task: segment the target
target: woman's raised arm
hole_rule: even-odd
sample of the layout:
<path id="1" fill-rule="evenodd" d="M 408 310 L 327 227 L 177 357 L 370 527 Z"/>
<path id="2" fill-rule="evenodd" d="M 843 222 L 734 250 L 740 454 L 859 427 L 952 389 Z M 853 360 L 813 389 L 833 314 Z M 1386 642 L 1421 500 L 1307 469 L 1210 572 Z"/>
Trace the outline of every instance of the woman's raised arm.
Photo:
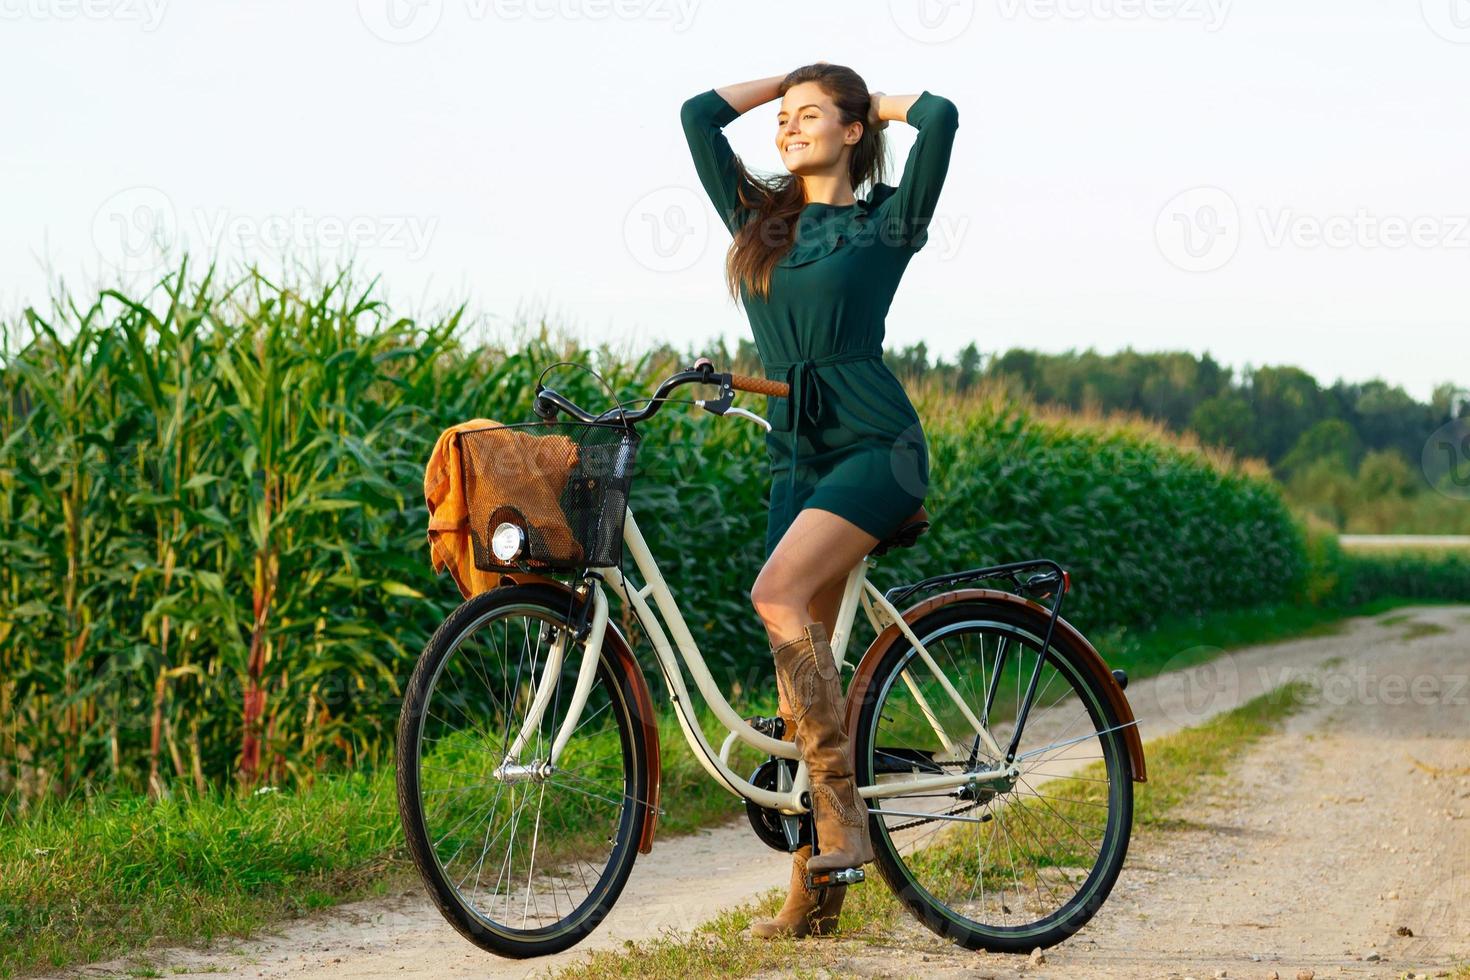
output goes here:
<path id="1" fill-rule="evenodd" d="M 888 232 L 894 240 L 916 250 L 922 248 L 928 237 L 927 229 L 934 212 L 946 176 L 958 120 L 957 108 L 953 102 L 926 89 L 916 96 L 875 94 L 878 118 L 905 121 L 918 129 L 918 135 L 909 152 L 899 186 L 888 203 Z"/>
<path id="2" fill-rule="evenodd" d="M 733 152 L 722 128 L 747 110 L 777 98 L 783 75 L 706 90 L 686 100 L 681 107 L 681 122 L 699 179 L 725 225 L 733 234 L 748 216 L 749 209 L 740 204 L 739 176 L 735 168 Z"/>

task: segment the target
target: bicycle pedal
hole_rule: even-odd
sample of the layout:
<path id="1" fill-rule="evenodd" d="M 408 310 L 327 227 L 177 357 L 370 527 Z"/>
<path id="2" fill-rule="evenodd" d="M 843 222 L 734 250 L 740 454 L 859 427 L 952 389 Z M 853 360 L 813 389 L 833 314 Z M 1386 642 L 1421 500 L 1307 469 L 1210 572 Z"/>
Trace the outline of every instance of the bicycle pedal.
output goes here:
<path id="1" fill-rule="evenodd" d="M 860 868 L 845 868 L 813 873 L 808 871 L 805 876 L 805 882 L 808 889 L 862 883 L 865 879 L 865 872 Z"/>

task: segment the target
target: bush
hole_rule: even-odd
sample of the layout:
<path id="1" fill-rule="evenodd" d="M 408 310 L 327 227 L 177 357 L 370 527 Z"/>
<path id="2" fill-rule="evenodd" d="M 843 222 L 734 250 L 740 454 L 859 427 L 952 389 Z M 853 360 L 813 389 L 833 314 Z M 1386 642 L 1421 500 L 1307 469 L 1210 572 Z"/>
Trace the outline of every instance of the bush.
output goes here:
<path id="1" fill-rule="evenodd" d="M 1411 553 L 1379 555 L 1375 554 L 1345 553 L 1340 555 L 1338 568 L 1339 584 L 1331 598 L 1337 605 L 1349 606 L 1387 597 L 1411 597 L 1415 599 L 1470 602 L 1470 554 L 1450 552 L 1442 555 Z"/>

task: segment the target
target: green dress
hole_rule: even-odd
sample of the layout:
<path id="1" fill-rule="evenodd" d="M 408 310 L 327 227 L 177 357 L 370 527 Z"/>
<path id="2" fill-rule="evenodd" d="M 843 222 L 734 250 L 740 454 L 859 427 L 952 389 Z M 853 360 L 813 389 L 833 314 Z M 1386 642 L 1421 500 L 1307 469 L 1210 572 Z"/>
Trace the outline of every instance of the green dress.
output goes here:
<path id="1" fill-rule="evenodd" d="M 800 509 L 814 506 L 840 515 L 881 540 L 922 504 L 929 484 L 928 448 L 920 421 L 900 382 L 881 359 L 886 314 L 908 261 L 927 241 L 927 231 L 947 170 L 958 117 L 954 103 L 925 90 L 912 104 L 906 118 L 918 131 L 898 187 L 876 182 L 867 198 L 846 206 L 809 202 L 798 217 L 796 239 L 772 272 L 769 299 L 760 299 L 741 285 L 741 294 L 766 376 L 790 384 L 790 397 L 767 399 L 767 416 L 773 430 L 765 436 L 772 478 L 765 549 L 768 558 Z M 722 128 L 740 114 L 712 88 L 685 101 L 680 117 L 700 181 L 732 236 L 755 212 L 740 203 L 732 150 Z"/>

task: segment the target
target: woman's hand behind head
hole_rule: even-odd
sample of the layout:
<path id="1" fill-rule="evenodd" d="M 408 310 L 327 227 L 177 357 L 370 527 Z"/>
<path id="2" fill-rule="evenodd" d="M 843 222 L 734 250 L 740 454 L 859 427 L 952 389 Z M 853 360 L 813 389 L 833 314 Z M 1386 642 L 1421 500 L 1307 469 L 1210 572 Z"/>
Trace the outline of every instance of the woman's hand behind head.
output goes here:
<path id="1" fill-rule="evenodd" d="M 881 118 L 879 110 L 880 106 L 880 101 L 885 93 L 878 91 L 871 91 L 870 96 L 871 102 L 868 123 L 870 127 L 879 130 L 885 129 L 889 121 Z"/>

